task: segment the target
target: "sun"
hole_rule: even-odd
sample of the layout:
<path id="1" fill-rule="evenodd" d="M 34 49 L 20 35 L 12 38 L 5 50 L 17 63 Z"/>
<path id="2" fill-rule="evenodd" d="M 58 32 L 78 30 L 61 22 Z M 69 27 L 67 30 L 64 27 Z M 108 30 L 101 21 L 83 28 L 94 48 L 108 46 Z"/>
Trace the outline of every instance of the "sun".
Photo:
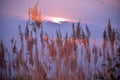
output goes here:
<path id="1" fill-rule="evenodd" d="M 69 20 L 64 18 L 58 17 L 47 17 L 47 20 L 51 21 L 55 23 L 61 24 L 61 22 L 67 21 Z"/>
<path id="2" fill-rule="evenodd" d="M 61 24 L 59 23 L 66 21 L 66 19 L 62 18 L 55 17 L 51 19 L 52 21 L 53 22 Z"/>

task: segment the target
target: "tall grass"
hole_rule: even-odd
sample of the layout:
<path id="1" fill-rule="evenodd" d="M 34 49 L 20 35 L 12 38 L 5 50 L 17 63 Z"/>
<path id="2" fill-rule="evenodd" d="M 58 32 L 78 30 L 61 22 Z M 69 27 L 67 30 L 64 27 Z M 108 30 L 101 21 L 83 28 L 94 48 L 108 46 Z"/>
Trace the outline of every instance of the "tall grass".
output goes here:
<path id="1" fill-rule="evenodd" d="M 19 38 L 20 42 L 14 38 L 11 39 L 11 45 L 10 49 L 8 49 L 4 46 L 2 39 L 0 42 L 0 80 L 97 80 L 95 79 L 102 80 L 119 80 L 120 78 L 120 36 L 119 32 L 118 32 L 113 29 L 109 19 L 107 26 L 104 31 L 103 34 L 103 41 L 101 41 L 102 45 L 101 47 L 96 46 L 97 42 L 96 40 L 91 46 L 91 39 L 90 41 L 91 32 L 87 24 L 84 30 L 79 21 L 76 27 L 73 22 L 72 29 L 72 35 L 68 35 L 67 31 L 64 38 L 60 30 L 60 29 L 56 31 L 56 36 L 52 36 L 52 37 L 43 31 L 43 27 L 40 14 L 37 10 L 37 8 L 38 2 L 33 9 L 30 8 L 28 14 L 29 12 L 29 19 L 32 19 L 32 25 L 30 20 L 27 22 L 26 27 L 24 31 L 22 31 L 20 26 L 20 24 L 18 28 L 19 30 Z M 18 42 L 21 45 L 17 45 Z"/>
<path id="2" fill-rule="evenodd" d="M 100 48 L 96 46 L 97 42 L 95 41 L 92 48 L 90 48 L 90 35 L 91 33 L 88 27 L 86 25 L 85 31 L 82 29 L 80 24 L 79 21 L 77 26 L 76 28 L 73 24 L 73 32 L 71 36 L 69 36 L 66 32 L 66 34 L 65 38 L 63 38 L 60 30 L 56 31 L 56 37 L 52 37 L 47 35 L 41 28 L 41 30 L 36 27 L 36 25 L 32 26 L 32 29 L 29 29 L 30 27 L 28 23 L 26 24 L 26 28 L 24 32 L 21 31 L 21 27 L 19 25 L 19 38 L 21 42 L 21 46 L 22 47 L 18 48 L 20 46 L 16 44 L 17 42 L 13 37 L 11 40 L 11 46 L 10 51 L 6 48 L 5 47 L 1 39 L 0 43 L 0 77 L 2 80 L 7 79 L 11 79 L 20 80 L 18 79 L 26 80 L 30 80 L 28 79 L 35 80 L 85 80 L 89 79 L 92 80 L 101 79 L 105 79 L 114 80 L 119 79 L 120 75 L 119 76 L 120 68 L 120 36 L 118 32 L 113 29 L 110 25 L 110 22 L 108 22 L 108 26 L 105 29 L 103 33 L 103 44 L 101 48 Z M 101 66 L 102 67 L 98 66 L 98 61 L 102 61 Z M 7 59 L 9 56 L 9 62 Z M 91 66 L 95 65 L 94 66 L 94 67 Z M 34 33 L 35 35 L 32 34 Z M 79 56 L 80 53 L 80 58 Z"/>

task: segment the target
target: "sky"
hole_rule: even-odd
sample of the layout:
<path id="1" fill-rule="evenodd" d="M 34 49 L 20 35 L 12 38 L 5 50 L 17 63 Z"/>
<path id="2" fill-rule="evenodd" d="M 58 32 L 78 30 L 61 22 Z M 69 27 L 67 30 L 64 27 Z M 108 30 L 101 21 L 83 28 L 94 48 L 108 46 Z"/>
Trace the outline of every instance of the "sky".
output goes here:
<path id="1" fill-rule="evenodd" d="M 89 24 L 93 24 L 101 26 L 105 26 L 109 18 L 110 18 L 113 25 L 116 26 L 120 26 L 120 0 L 40 0 L 38 8 L 41 10 L 42 16 L 43 19 L 47 19 L 49 17 L 60 17 L 72 20 L 72 21 L 76 21 L 81 20 L 81 22 L 87 23 Z M 16 20 L 19 19 L 23 20 L 27 19 L 27 11 L 29 7 L 33 7 L 36 4 L 37 0 L 0 0 L 0 21 L 6 20 L 9 19 L 9 20 L 12 19 Z"/>

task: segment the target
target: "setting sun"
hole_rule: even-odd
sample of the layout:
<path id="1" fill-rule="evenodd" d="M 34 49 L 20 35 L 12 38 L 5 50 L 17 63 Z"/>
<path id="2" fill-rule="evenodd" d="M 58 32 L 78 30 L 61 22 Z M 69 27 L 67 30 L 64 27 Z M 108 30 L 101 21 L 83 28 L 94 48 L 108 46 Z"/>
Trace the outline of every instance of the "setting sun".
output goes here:
<path id="1" fill-rule="evenodd" d="M 60 23 L 65 21 L 69 21 L 69 20 L 64 18 L 58 17 L 47 17 L 47 20 L 60 24 Z"/>
<path id="2" fill-rule="evenodd" d="M 66 19 L 62 18 L 52 18 L 52 21 L 56 23 L 60 23 L 66 21 Z"/>

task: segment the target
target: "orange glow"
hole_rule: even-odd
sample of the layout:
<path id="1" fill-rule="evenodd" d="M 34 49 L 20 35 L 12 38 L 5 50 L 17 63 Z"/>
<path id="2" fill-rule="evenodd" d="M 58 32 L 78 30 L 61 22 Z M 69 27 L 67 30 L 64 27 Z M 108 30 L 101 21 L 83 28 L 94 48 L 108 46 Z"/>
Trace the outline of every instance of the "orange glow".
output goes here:
<path id="1" fill-rule="evenodd" d="M 39 0 L 38 1 L 33 8 L 29 8 L 28 13 L 28 18 L 33 20 L 34 21 L 39 21 L 37 22 L 41 21 L 41 14 L 38 10 L 38 6 Z"/>

